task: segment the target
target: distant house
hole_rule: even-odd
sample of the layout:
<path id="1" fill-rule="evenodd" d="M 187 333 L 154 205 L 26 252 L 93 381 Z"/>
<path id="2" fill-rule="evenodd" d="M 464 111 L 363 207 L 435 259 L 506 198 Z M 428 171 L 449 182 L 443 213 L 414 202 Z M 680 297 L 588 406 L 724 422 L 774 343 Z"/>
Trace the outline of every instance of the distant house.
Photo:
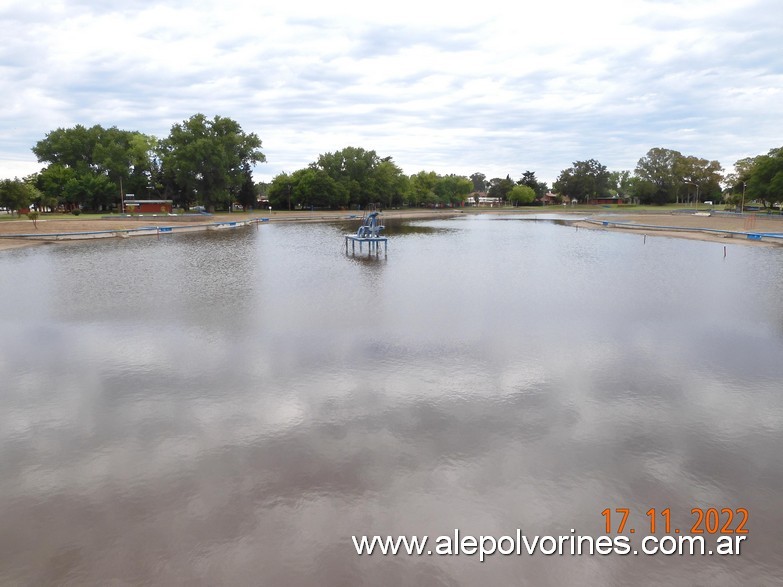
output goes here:
<path id="1" fill-rule="evenodd" d="M 493 197 L 485 196 L 483 197 L 479 197 L 478 206 L 486 206 L 493 207 L 502 205 L 502 199 L 499 197 Z"/>
<path id="2" fill-rule="evenodd" d="M 168 214 L 172 213 L 173 207 L 173 200 L 126 200 L 124 203 L 125 211 L 134 214 Z"/>
<path id="3" fill-rule="evenodd" d="M 487 192 L 472 192 L 463 203 L 464 206 L 484 206 L 493 207 L 502 205 L 502 198 L 488 196 Z"/>
<path id="4" fill-rule="evenodd" d="M 625 199 L 617 195 L 613 195 L 615 196 L 598 197 L 588 200 L 588 204 L 593 205 L 615 205 L 627 203 Z"/>
<path id="5" fill-rule="evenodd" d="M 539 198 L 543 205 L 555 205 L 559 203 L 561 199 L 558 195 L 550 191 Z"/>

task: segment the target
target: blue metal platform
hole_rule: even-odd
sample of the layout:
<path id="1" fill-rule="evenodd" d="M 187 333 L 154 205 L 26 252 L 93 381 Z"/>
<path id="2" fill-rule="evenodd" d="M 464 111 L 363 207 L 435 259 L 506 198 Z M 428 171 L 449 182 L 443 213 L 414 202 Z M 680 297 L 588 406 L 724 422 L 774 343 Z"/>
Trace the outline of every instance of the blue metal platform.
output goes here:
<path id="1" fill-rule="evenodd" d="M 348 243 L 351 242 L 353 254 L 355 251 L 355 244 L 359 242 L 361 253 L 363 243 L 368 243 L 368 252 L 372 253 L 373 251 L 377 254 L 379 251 L 379 244 L 384 243 L 384 254 L 387 250 L 387 238 L 380 236 L 381 231 L 385 228 L 380 222 L 379 212 L 371 212 L 362 219 L 362 223 L 355 234 L 351 234 L 345 235 L 345 239 L 346 255 L 348 252 Z"/>

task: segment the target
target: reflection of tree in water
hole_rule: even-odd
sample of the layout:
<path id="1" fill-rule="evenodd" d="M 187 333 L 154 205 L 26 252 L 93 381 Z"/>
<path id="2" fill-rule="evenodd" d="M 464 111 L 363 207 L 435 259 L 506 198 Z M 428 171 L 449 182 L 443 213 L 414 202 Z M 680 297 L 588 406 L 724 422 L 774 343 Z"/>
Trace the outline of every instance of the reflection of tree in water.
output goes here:
<path id="1" fill-rule="evenodd" d="M 382 223 L 384 226 L 381 236 L 399 236 L 419 234 L 444 234 L 455 231 L 455 229 L 439 227 L 427 226 L 419 224 L 411 224 L 411 220 L 406 220 L 382 218 Z M 339 227 L 340 231 L 346 234 L 355 234 L 361 220 L 351 220 L 333 224 Z"/>
<path id="2" fill-rule="evenodd" d="M 387 220 L 384 221 L 385 228 L 383 234 L 386 236 L 400 236 L 418 234 L 443 234 L 455 231 L 453 229 L 416 224 L 412 224 L 408 222 L 397 220 Z"/>

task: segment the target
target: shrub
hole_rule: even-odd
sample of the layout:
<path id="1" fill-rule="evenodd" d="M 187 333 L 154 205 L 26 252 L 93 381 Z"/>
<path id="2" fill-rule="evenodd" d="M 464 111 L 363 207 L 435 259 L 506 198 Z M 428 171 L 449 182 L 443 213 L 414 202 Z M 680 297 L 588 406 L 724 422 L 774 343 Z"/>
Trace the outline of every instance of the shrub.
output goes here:
<path id="1" fill-rule="evenodd" d="M 28 219 L 29 219 L 33 222 L 36 229 L 37 229 L 37 221 L 39 217 L 39 213 L 36 211 L 29 211 L 27 214 Z"/>

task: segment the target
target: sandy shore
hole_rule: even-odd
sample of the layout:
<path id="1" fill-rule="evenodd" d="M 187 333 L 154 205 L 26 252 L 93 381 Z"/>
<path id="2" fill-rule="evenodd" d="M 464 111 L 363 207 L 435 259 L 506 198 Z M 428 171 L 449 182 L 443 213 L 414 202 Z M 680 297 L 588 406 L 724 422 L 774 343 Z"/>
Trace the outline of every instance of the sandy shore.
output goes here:
<path id="1" fill-rule="evenodd" d="M 762 215 L 752 216 L 748 215 L 735 217 L 722 215 L 710 216 L 698 216 L 690 214 L 653 213 L 639 214 L 617 214 L 596 215 L 592 218 L 594 222 L 576 222 L 578 226 L 591 229 L 638 233 L 653 236 L 660 236 L 716 242 L 743 244 L 758 246 L 783 246 L 783 239 L 775 240 L 749 240 L 745 234 L 730 234 L 734 233 L 783 233 L 783 219 Z M 606 221 L 610 223 L 607 227 L 595 222 Z M 621 227 L 611 223 L 622 223 Z M 727 231 L 725 232 L 703 232 L 710 231 Z"/>
<path id="2" fill-rule="evenodd" d="M 649 235 L 761 246 L 783 246 L 783 241 L 749 240 L 744 235 L 712 234 L 703 230 L 783 233 L 783 219 L 770 218 L 765 215 L 739 217 L 721 216 L 698 216 L 685 214 L 659 213 L 606 213 L 597 211 L 592 216 L 588 210 L 566 211 L 567 216 L 573 216 L 575 224 L 588 229 L 630 232 Z M 361 217 L 361 212 L 281 212 L 265 213 L 258 212 L 225 214 L 193 218 L 183 222 L 174 222 L 168 217 L 146 217 L 134 220 L 116 218 L 108 219 L 82 219 L 78 217 L 51 220 L 44 218 L 38 221 L 37 229 L 29 219 L 0 220 L 0 250 L 39 245 L 42 241 L 12 238 L 13 234 L 44 234 L 78 232 L 123 230 L 149 226 L 194 225 L 231 221 L 242 221 L 260 217 L 268 218 L 270 222 L 324 222 L 345 220 L 352 216 Z M 563 214 L 561 209 L 536 208 L 520 210 L 501 209 L 431 210 L 388 210 L 383 213 L 385 219 L 424 219 L 453 217 L 464 213 L 473 214 Z M 623 227 L 615 225 L 604 226 L 599 223 L 604 220 L 613 223 L 623 223 Z M 597 220 L 599 224 L 582 221 L 585 217 Z M 678 230 L 664 228 L 677 226 Z"/>

